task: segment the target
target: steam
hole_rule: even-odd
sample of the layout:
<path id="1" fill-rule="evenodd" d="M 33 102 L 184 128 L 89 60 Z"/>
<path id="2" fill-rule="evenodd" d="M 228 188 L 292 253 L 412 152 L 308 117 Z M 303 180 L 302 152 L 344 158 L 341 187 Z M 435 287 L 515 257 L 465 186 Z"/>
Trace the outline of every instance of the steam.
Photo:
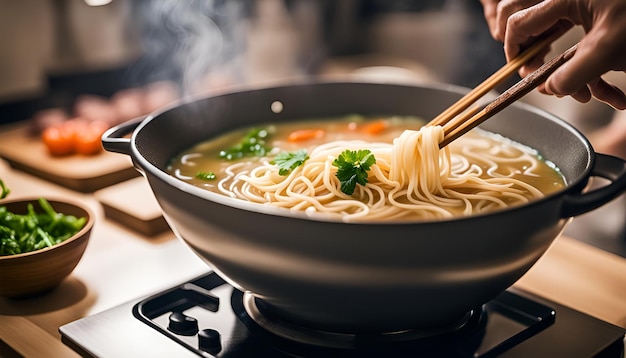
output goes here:
<path id="1" fill-rule="evenodd" d="M 201 80 L 211 73 L 220 72 L 237 77 L 239 58 L 245 49 L 245 31 L 243 19 L 247 16 L 247 1 L 209 0 L 147 0 L 145 1 L 133 1 L 133 19 L 137 21 L 142 49 L 142 56 L 137 62 L 132 74 L 139 81 L 147 83 L 163 80 L 168 80 L 177 83 L 184 95 L 191 93 Z"/>

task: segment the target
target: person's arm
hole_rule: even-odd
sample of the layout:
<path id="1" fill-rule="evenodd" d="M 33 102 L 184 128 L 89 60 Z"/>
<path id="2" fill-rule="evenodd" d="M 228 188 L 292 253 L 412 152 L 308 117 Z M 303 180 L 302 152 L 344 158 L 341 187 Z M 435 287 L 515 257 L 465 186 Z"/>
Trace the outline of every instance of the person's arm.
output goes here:
<path id="1" fill-rule="evenodd" d="M 541 37 L 558 38 L 574 26 L 582 26 L 586 34 L 580 42 L 576 55 L 551 75 L 539 90 L 544 93 L 559 96 L 569 95 L 581 102 L 588 102 L 592 96 L 618 109 L 626 109 L 626 96 L 623 91 L 601 79 L 603 74 L 612 70 L 619 71 L 626 71 L 626 2 L 621 0 L 546 0 L 542 1 L 532 0 L 480 0 L 484 8 L 484 14 L 492 35 L 495 39 L 503 42 L 507 60 L 511 60 L 532 42 Z M 520 69 L 520 75 L 525 76 L 540 66 L 548 50 L 537 56 Z"/>

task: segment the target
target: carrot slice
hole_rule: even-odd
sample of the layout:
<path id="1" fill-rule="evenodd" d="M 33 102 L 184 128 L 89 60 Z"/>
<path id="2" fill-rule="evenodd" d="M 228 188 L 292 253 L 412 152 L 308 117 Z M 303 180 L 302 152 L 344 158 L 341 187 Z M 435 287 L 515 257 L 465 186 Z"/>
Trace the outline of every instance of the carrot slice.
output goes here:
<path id="1" fill-rule="evenodd" d="M 366 133 L 372 135 L 376 135 L 381 133 L 385 130 L 390 126 L 389 122 L 386 120 L 379 120 L 371 122 L 370 122 L 364 125 L 363 130 Z"/>
<path id="2" fill-rule="evenodd" d="M 300 142 L 323 137 L 325 135 L 325 131 L 321 129 L 305 129 L 301 130 L 297 130 L 290 133 L 288 137 L 288 142 Z"/>

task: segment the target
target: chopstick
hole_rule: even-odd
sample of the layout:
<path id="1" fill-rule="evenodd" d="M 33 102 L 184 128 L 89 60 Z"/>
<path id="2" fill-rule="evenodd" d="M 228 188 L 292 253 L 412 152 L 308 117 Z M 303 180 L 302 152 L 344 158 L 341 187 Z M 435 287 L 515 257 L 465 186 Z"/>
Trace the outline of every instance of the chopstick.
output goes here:
<path id="1" fill-rule="evenodd" d="M 443 125 L 449 121 L 486 94 L 517 71 L 523 64 L 536 55 L 553 41 L 553 39 L 547 38 L 534 44 L 516 58 L 506 64 L 484 81 L 468 93 L 429 122 L 428 125 Z"/>
<path id="2" fill-rule="evenodd" d="M 459 120 L 451 121 L 443 125 L 444 131 L 444 139 L 440 144 L 440 148 L 442 148 L 502 110 L 528 93 L 542 83 L 559 67 L 573 57 L 579 44 L 575 44 L 560 55 L 556 56 L 533 72 L 525 77 L 500 95 L 481 110 L 467 119 L 466 116 L 461 116 Z"/>
<path id="3" fill-rule="evenodd" d="M 576 51 L 578 44 L 576 44 L 561 54 L 555 57 L 505 91 L 481 110 L 476 106 L 459 116 L 459 114 L 515 71 L 547 45 L 550 41 L 547 39 L 536 44 L 501 69 L 431 121 L 426 125 L 441 125 L 444 129 L 444 139 L 440 144 L 440 148 L 444 147 L 522 97 L 542 83 L 561 65 L 570 59 Z"/>

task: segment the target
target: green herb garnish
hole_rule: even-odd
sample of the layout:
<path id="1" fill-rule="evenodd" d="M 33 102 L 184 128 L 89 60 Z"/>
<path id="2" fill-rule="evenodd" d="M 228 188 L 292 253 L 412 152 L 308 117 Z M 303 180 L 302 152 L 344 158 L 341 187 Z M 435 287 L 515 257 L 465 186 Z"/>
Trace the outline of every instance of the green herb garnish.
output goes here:
<path id="1" fill-rule="evenodd" d="M 357 151 L 345 150 L 333 161 L 332 165 L 338 167 L 336 175 L 340 182 L 342 192 L 349 195 L 353 194 L 357 184 L 366 185 L 368 181 L 368 172 L 371 166 L 377 162 L 373 154 L 370 150 L 359 150 Z"/>
<path id="2" fill-rule="evenodd" d="M 217 177 L 215 173 L 213 172 L 200 172 L 196 174 L 196 178 L 207 181 L 211 181 L 216 179 Z"/>
<path id="3" fill-rule="evenodd" d="M 284 176 L 288 175 L 295 169 L 309 159 L 307 152 L 303 149 L 293 152 L 282 152 L 277 155 L 271 163 L 276 164 L 279 168 L 279 175 Z"/>
<path id="4" fill-rule="evenodd" d="M 4 182 L 0 179 L 0 199 L 2 199 L 6 197 L 10 192 L 10 190 L 5 186 Z"/>
<path id="5" fill-rule="evenodd" d="M 58 244 L 69 238 L 83 228 L 86 222 L 86 218 L 82 217 L 78 218 L 74 216 L 57 213 L 46 199 L 40 198 L 39 203 L 44 212 L 36 213 L 32 204 L 28 204 L 28 210 L 27 214 L 22 215 L 9 212 L 6 206 L 0 206 L 0 256 L 18 254 L 37 250 Z"/>
<path id="6" fill-rule="evenodd" d="M 249 131 L 245 137 L 237 144 L 230 148 L 220 151 L 219 157 L 228 160 L 233 160 L 253 156 L 263 156 L 272 149 L 266 143 L 266 139 L 270 136 L 270 132 L 266 129 L 256 129 L 256 128 Z"/>

